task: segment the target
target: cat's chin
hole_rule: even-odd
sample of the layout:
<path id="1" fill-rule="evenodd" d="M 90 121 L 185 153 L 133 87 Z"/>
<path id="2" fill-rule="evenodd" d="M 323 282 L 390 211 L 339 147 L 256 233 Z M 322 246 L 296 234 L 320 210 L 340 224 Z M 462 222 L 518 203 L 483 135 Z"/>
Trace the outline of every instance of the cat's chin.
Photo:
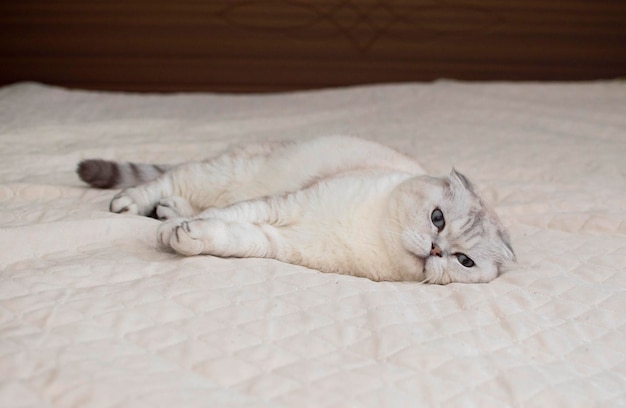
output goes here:
<path id="1" fill-rule="evenodd" d="M 412 252 L 411 255 L 414 261 L 413 262 L 417 267 L 416 271 L 412 273 L 412 278 L 418 282 L 443 285 L 453 282 L 446 277 L 448 276 L 446 274 L 436 273 L 431 268 L 430 273 L 427 271 L 429 264 L 429 259 L 431 259 L 430 254 L 423 256 L 416 254 Z"/>
<path id="2" fill-rule="evenodd" d="M 412 252 L 408 252 L 406 257 L 402 260 L 403 280 L 416 281 L 420 282 L 425 280 L 426 276 L 425 265 L 427 259 Z"/>

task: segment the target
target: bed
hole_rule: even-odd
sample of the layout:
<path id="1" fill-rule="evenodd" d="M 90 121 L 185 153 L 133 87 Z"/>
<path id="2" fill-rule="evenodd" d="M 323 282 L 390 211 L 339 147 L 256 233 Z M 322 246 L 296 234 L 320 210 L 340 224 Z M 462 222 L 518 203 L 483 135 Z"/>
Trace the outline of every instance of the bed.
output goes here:
<path id="1" fill-rule="evenodd" d="M 559 9 L 553 2 L 419 2 L 417 11 L 408 3 L 352 1 L 310 3 L 294 1 L 181 2 L 176 6 L 157 1 L 120 3 L 44 2 L 32 1 L 1 5 L 0 124 L 0 407 L 189 407 L 626 406 L 626 82 L 615 78 L 626 73 L 624 5 L 619 2 L 571 2 Z M 155 238 L 159 220 L 107 211 L 113 191 L 87 188 L 74 173 L 78 162 L 89 157 L 169 164 L 205 158 L 233 144 L 264 140 L 305 139 L 332 134 L 347 134 L 381 142 L 416 158 L 430 174 L 445 174 L 454 166 L 472 179 L 509 229 L 519 261 L 489 284 L 422 285 L 414 282 L 377 282 L 261 259 L 224 259 L 210 256 L 182 257 L 159 247 Z M 419 11 L 429 18 L 418 25 L 406 23 Z M 208 47 L 216 51 L 209 59 L 197 55 Z"/>

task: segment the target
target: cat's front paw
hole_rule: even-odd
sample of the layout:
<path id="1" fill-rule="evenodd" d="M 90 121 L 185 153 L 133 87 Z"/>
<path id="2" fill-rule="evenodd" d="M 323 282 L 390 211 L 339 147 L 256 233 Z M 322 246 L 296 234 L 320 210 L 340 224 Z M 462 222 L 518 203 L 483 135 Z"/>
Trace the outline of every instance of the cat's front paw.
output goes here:
<path id="1" fill-rule="evenodd" d="M 157 240 L 162 246 L 167 247 L 171 247 L 170 243 L 171 239 L 177 229 L 184 222 L 188 220 L 184 218 L 172 218 L 162 223 L 159 227 L 157 233 Z"/>
<path id="2" fill-rule="evenodd" d="M 205 220 L 190 220 L 183 218 L 176 218 L 165 222 L 158 228 L 158 239 L 161 244 L 167 247 L 170 247 L 179 253 L 188 256 L 196 255 L 206 253 L 206 244 L 204 238 L 206 234 L 202 226 Z"/>

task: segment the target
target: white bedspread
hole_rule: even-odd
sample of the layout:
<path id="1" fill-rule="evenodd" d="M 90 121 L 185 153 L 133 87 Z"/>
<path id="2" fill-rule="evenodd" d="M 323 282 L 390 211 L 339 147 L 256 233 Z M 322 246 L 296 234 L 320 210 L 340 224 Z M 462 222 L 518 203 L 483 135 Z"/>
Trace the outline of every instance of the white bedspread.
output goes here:
<path id="1" fill-rule="evenodd" d="M 71 91 L 29 83 L 0 88 L 0 407 L 296 407 L 535 406 L 566 407 L 626 405 L 626 82 L 606 82 L 575 84 L 471 84 L 440 82 L 432 84 L 365 87 L 295 94 L 254 96 L 178 95 L 133 95 Z M 351 134 L 383 142 L 413 156 L 432 174 L 446 174 L 453 165 L 474 180 L 509 228 L 520 263 L 490 284 L 431 286 L 409 283 L 377 283 L 362 279 L 319 272 L 270 260 L 222 259 L 205 256 L 185 258 L 159 249 L 155 237 L 158 220 L 107 212 L 113 192 L 85 188 L 73 172 L 79 159 L 97 157 L 171 164 L 207 156 L 231 143 L 262 139 L 300 139 L 329 134 Z"/>

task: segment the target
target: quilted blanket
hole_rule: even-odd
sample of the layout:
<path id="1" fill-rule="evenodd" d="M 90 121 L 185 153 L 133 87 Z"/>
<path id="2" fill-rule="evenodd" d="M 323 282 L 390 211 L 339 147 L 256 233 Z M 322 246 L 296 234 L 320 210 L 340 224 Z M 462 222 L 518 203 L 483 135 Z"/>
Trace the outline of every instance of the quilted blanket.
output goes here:
<path id="1" fill-rule="evenodd" d="M 442 81 L 430 84 L 383 85 L 287 94 L 253 95 L 170 94 L 150 95 L 72 91 L 28 82 L 0 88 L 0 407 L 251 407 L 613 406 L 626 405 L 626 83 L 616 81 L 560 84 L 463 83 Z M 519 262 L 491 283 L 438 285 L 382 282 L 324 273 L 271 260 L 183 257 L 159 248 L 156 241 L 157 219 L 108 213 L 112 191 L 89 189 L 74 174 L 78 160 L 94 157 L 172 164 L 206 157 L 235 142 L 307 138 L 330 134 L 348 134 L 379 141 L 418 159 L 431 174 L 445 174 L 454 166 L 472 179 L 509 228 Z"/>

